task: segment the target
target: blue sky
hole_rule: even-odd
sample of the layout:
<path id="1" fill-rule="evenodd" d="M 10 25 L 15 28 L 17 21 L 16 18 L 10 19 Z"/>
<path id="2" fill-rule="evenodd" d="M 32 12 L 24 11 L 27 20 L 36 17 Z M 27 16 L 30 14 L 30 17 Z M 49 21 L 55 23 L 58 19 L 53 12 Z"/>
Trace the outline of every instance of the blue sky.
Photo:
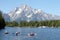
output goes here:
<path id="1" fill-rule="evenodd" d="M 46 12 L 51 14 L 58 15 L 60 16 L 60 0 L 0 0 L 0 10 L 1 10 L 5 13 L 7 13 L 14 9 L 15 7 L 19 7 L 23 4 L 28 4 L 26 5 L 33 7 L 31 8 L 41 9 Z"/>

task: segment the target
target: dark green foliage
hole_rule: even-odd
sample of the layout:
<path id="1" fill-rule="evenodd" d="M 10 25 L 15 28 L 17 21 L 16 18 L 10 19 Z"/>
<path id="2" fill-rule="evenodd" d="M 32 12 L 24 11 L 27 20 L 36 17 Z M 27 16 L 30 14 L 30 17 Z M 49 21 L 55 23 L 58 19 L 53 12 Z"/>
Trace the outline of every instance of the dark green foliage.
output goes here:
<path id="1" fill-rule="evenodd" d="M 14 21 L 12 22 L 6 22 L 6 26 L 18 26 L 18 23 Z"/>
<path id="2" fill-rule="evenodd" d="M 5 22 L 2 16 L 2 12 L 0 10 L 0 29 L 3 29 L 5 26 Z"/>
<path id="3" fill-rule="evenodd" d="M 54 20 L 46 21 L 48 20 L 44 21 L 29 21 L 31 22 L 24 21 L 20 21 L 20 23 L 14 22 L 16 21 L 10 22 L 6 22 L 6 25 L 9 26 L 14 26 L 27 27 L 37 27 L 42 26 L 55 27 L 60 27 L 60 20 Z"/>
<path id="4" fill-rule="evenodd" d="M 36 27 L 43 26 L 54 27 L 59 27 L 60 25 L 60 20 L 51 20 L 49 21 L 32 21 L 28 22 L 24 21 L 21 21 L 19 25 L 22 27 L 26 26 L 31 27 Z"/>

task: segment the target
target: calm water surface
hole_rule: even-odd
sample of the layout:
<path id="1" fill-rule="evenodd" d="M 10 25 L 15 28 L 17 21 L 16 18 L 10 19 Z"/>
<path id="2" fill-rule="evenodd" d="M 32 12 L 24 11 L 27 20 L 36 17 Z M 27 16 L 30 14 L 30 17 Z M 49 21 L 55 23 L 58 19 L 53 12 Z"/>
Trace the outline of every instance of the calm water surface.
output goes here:
<path id="1" fill-rule="evenodd" d="M 60 28 L 25 28 L 13 27 L 6 27 L 5 29 L 1 30 L 0 31 L 0 40 L 60 40 Z M 27 35 L 32 32 L 33 32 L 37 35 L 31 37 Z M 21 33 L 17 36 L 16 35 L 16 34 L 14 33 L 19 32 Z M 7 30 L 9 33 L 10 34 L 4 34 Z"/>

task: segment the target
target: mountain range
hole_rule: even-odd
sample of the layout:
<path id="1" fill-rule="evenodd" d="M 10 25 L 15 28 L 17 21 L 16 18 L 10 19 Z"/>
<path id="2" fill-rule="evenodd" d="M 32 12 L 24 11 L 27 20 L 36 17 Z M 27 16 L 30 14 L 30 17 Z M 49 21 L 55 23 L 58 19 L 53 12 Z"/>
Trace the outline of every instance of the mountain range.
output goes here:
<path id="1" fill-rule="evenodd" d="M 56 15 L 49 14 L 40 9 L 34 9 L 31 7 L 27 5 L 22 5 L 22 6 L 14 8 L 13 10 L 6 14 L 3 14 L 5 21 L 17 21 L 18 22 L 24 20 L 25 21 L 29 21 L 27 22 L 32 21 L 39 21 L 52 20 L 60 20 L 60 16 L 56 16 Z"/>

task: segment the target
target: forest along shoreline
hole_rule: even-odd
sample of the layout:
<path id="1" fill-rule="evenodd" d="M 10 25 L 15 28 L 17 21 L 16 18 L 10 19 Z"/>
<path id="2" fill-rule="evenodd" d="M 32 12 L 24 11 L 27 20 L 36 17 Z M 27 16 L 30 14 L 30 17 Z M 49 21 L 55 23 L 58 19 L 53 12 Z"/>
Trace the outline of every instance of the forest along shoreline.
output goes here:
<path id="1" fill-rule="evenodd" d="M 11 27 L 17 27 L 15 26 L 20 27 L 34 27 L 32 28 L 37 27 L 44 27 L 42 26 L 47 27 L 51 28 L 49 27 L 58 28 L 60 27 L 60 20 L 48 20 L 50 21 L 47 20 L 45 21 L 29 21 L 31 22 L 24 21 L 20 21 L 19 23 L 15 21 L 10 22 L 6 22 L 6 26 Z"/>

